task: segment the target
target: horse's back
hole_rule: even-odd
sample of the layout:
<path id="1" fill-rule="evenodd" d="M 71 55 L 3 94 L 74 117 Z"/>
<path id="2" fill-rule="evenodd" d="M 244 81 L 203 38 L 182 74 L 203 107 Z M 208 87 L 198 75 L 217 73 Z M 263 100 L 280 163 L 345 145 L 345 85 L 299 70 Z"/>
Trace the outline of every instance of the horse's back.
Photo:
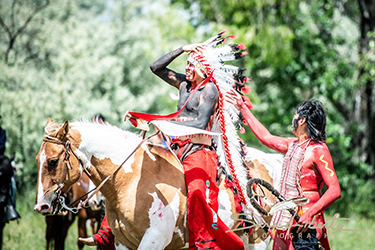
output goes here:
<path id="1" fill-rule="evenodd" d="M 250 147 L 246 147 L 246 152 L 245 163 L 249 168 L 249 163 L 253 163 L 253 169 L 257 172 L 256 176 L 251 176 L 253 177 L 260 178 L 265 180 L 270 183 L 278 190 L 279 188 L 279 184 L 281 176 L 281 171 L 284 155 L 277 153 L 266 153 L 260 150 Z"/>

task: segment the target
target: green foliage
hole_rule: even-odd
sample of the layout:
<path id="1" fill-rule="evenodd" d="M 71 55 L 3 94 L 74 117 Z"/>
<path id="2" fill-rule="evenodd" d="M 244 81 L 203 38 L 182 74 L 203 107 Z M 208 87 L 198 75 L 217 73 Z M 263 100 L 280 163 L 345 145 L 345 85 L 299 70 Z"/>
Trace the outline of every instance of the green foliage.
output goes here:
<path id="1" fill-rule="evenodd" d="M 367 33 L 370 41 L 369 42 L 369 46 L 368 51 L 367 53 L 363 55 L 361 62 L 360 62 L 358 70 L 363 70 L 363 74 L 361 76 L 359 83 L 359 85 L 364 85 L 368 82 L 372 82 L 375 77 L 375 31 Z"/>
<path id="2" fill-rule="evenodd" d="M 148 66 L 160 56 L 188 42 L 183 38 L 188 37 L 194 30 L 185 19 L 182 10 L 169 6 L 169 1 L 107 1 L 101 0 L 89 1 L 85 0 L 73 1 L 56 0 L 49 3 L 45 1 L 11 1 L 1 2 L 0 17 L 4 24 L 0 26 L 0 111 L 2 115 L 2 127 L 7 130 L 7 154 L 16 153 L 16 163 L 22 167 L 19 173 L 21 188 L 25 188 L 36 184 L 37 169 L 35 157 L 42 142 L 44 125 L 49 117 L 58 122 L 79 120 L 83 119 L 90 120 L 95 114 L 100 113 L 112 124 L 129 129 L 129 123 L 122 123 L 127 110 L 158 113 L 170 113 L 175 110 L 176 103 L 169 96 L 169 92 L 177 94 L 177 90 L 169 86 L 152 74 Z M 7 29 L 16 39 L 11 51 L 7 50 L 9 43 Z M 16 32 L 30 16 L 31 20 L 16 37 Z M 179 61 L 180 67 L 175 70 L 183 70 L 186 62 Z M 45 7 L 32 16 L 41 6 Z"/>

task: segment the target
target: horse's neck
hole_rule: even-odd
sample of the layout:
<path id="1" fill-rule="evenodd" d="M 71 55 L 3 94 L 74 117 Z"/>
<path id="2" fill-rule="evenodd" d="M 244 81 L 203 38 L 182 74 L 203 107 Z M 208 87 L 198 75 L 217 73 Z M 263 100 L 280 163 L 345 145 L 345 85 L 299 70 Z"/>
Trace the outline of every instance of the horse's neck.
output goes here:
<path id="1" fill-rule="evenodd" d="M 78 123 L 71 127 L 79 132 L 80 142 L 78 148 L 79 156 L 85 165 L 85 167 L 89 169 L 91 167 L 93 160 L 101 160 L 108 159 L 111 163 L 119 166 L 141 141 L 139 137 L 131 133 L 109 125 L 105 125 L 88 123 Z"/>
<path id="2" fill-rule="evenodd" d="M 129 157 L 129 158 L 115 175 L 106 182 L 101 191 L 107 200 L 115 198 L 114 195 L 114 190 L 118 190 L 118 182 L 113 180 L 115 177 L 115 180 L 126 178 L 135 175 L 139 170 L 133 168 L 132 164 L 134 161 L 134 155 L 131 154 L 133 151 L 141 141 L 139 137 L 131 133 L 109 125 L 91 124 L 92 123 L 84 124 L 79 123 L 73 125 L 71 128 L 79 132 L 80 143 L 78 147 L 77 154 L 81 159 L 86 168 L 91 175 L 91 179 L 97 187 L 105 178 L 110 175 Z"/>
<path id="3" fill-rule="evenodd" d="M 107 180 L 104 184 L 98 191 L 100 191 L 105 198 L 107 203 L 112 204 L 116 204 L 118 200 L 118 194 L 121 194 L 124 190 L 121 189 L 123 188 L 119 186 L 117 181 L 113 180 L 118 178 L 117 174 L 116 176 L 111 178 Z M 92 171 L 90 179 L 95 183 L 96 188 L 97 187 L 102 184 L 105 179 L 106 178 L 102 178 L 102 176 L 99 172 Z"/>

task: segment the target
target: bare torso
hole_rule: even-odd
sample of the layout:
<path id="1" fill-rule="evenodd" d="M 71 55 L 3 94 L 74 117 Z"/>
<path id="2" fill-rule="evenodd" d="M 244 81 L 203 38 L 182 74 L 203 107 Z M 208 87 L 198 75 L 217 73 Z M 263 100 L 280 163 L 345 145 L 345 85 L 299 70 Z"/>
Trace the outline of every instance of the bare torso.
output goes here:
<path id="1" fill-rule="evenodd" d="M 318 170 L 316 161 L 322 164 L 325 164 L 325 158 L 320 159 L 324 154 L 328 155 L 329 151 L 325 143 L 321 143 L 311 142 L 306 149 L 305 157 L 301 169 L 301 178 L 300 182 L 302 190 L 302 195 L 307 198 L 309 198 L 310 202 L 302 207 L 304 211 L 308 209 L 316 203 L 321 197 L 321 191 L 324 183 L 322 173 Z M 319 153 L 314 153 L 316 148 L 320 149 Z M 323 174 L 329 174 L 332 172 L 327 171 Z"/>
<path id="2" fill-rule="evenodd" d="M 176 122 L 186 123 L 187 121 L 196 122 L 193 126 L 204 130 L 211 131 L 212 122 L 213 114 L 209 115 L 208 124 L 206 117 L 204 124 L 199 122 L 200 116 L 200 112 L 205 105 L 205 98 L 214 99 L 217 95 L 216 87 L 210 81 L 208 83 L 199 88 L 194 94 L 189 101 L 186 106 L 182 111 L 180 115 L 176 118 Z M 194 90 L 188 82 L 183 82 L 180 86 L 179 93 L 180 97 L 179 102 L 177 108 L 180 110 Z M 211 136 L 206 134 L 194 134 L 196 135 L 182 136 L 178 138 L 183 141 L 189 139 L 194 143 L 199 143 L 209 145 L 211 145 Z M 205 128 L 204 125 L 206 124 L 207 124 Z"/>
<path id="3" fill-rule="evenodd" d="M 210 130 L 212 119 L 218 105 L 219 94 L 215 84 L 209 81 L 202 86 L 196 91 L 175 121 L 182 125 L 188 126 L 205 130 Z M 179 111 L 184 105 L 192 93 L 199 84 L 190 82 L 186 79 L 186 75 L 175 72 L 165 67 L 184 51 L 180 48 L 165 55 L 153 63 L 151 66 L 152 71 L 169 84 L 179 89 L 179 102 L 177 107 Z M 194 143 L 199 143 L 209 145 L 211 145 L 211 136 L 204 134 L 192 135 L 179 137 L 180 140 L 190 139 Z"/>
<path id="4" fill-rule="evenodd" d="M 302 190 L 302 195 L 310 200 L 310 202 L 302 207 L 302 210 L 306 210 L 316 203 L 320 199 L 321 195 L 321 191 L 323 184 L 323 179 L 314 162 L 314 158 L 317 158 L 313 154 L 311 149 L 315 146 L 313 142 L 306 150 L 305 157 L 303 164 L 301 168 L 301 178 L 300 182 Z"/>

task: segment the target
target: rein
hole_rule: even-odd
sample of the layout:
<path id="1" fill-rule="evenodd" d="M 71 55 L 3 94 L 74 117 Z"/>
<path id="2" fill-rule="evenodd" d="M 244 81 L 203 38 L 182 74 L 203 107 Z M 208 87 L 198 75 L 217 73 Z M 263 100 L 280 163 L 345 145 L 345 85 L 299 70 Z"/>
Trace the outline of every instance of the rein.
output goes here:
<path id="1" fill-rule="evenodd" d="M 81 160 L 72 149 L 72 145 L 68 139 L 64 142 L 58 139 L 53 137 L 47 136 L 42 141 L 47 142 L 65 146 L 65 152 L 64 161 L 66 168 L 64 168 L 63 176 L 61 182 L 57 185 L 59 186 L 55 193 L 57 194 L 60 205 L 66 210 L 70 211 L 76 214 L 81 209 L 85 207 L 87 203 L 100 189 L 108 180 L 110 178 L 114 175 L 141 146 L 144 142 L 148 140 L 152 137 L 160 133 L 158 130 L 157 132 L 142 140 L 126 159 L 122 162 L 112 174 L 108 176 L 96 187 L 69 204 L 68 206 L 65 203 L 65 198 L 61 195 L 61 191 L 64 186 L 64 182 L 66 178 L 67 170 L 65 169 L 71 170 L 70 164 L 69 160 L 71 153 L 75 156 L 86 173 L 90 176 L 92 175 L 88 171 L 84 165 Z M 79 201 L 83 197 L 91 193 L 93 193 L 84 201 L 80 201 L 77 207 L 73 208 L 68 207 Z"/>

